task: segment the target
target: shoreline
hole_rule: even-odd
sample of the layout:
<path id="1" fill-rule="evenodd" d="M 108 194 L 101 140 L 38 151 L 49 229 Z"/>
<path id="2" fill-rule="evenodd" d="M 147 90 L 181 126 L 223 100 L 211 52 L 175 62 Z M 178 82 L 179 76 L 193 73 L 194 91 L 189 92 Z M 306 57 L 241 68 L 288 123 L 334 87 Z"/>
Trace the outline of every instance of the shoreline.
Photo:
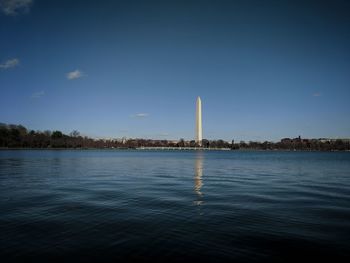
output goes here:
<path id="1" fill-rule="evenodd" d="M 65 150 L 80 151 L 102 150 L 115 151 L 226 151 L 247 152 L 304 152 L 350 152 L 350 150 L 310 150 L 288 149 L 242 149 L 220 148 L 215 148 L 183 147 L 148 147 L 126 148 L 38 148 L 18 147 L 10 148 L 0 147 L 0 151 L 7 151 L 14 150 L 12 151 L 23 150 L 38 150 L 36 151 L 44 150 L 61 151 Z"/>

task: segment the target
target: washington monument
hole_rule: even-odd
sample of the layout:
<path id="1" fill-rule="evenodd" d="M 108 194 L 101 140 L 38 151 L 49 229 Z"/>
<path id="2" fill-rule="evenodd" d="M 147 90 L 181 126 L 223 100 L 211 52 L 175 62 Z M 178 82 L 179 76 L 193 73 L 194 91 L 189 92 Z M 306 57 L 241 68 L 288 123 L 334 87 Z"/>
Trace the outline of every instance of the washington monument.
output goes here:
<path id="1" fill-rule="evenodd" d="M 196 125 L 195 138 L 195 142 L 200 146 L 202 146 L 202 111 L 201 100 L 199 96 L 198 97 L 196 103 Z"/>

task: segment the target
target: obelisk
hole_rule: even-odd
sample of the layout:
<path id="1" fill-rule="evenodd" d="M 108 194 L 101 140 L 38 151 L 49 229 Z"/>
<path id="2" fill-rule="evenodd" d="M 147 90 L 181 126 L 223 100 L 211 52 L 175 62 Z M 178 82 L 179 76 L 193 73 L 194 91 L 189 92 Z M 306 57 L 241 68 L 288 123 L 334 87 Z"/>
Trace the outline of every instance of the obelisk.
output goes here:
<path id="1" fill-rule="evenodd" d="M 201 100 L 199 96 L 198 97 L 196 103 L 196 127 L 195 138 L 195 142 L 200 146 L 202 146 L 202 111 Z"/>

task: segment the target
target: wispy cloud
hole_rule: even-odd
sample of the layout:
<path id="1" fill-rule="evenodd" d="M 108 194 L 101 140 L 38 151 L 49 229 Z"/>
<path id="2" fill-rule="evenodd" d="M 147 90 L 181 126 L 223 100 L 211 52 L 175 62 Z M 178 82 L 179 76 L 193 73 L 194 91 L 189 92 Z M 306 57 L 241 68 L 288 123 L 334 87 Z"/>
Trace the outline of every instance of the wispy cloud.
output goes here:
<path id="1" fill-rule="evenodd" d="M 30 7 L 33 1 L 31 0 L 0 0 L 0 10 L 6 15 L 13 15 L 11 16 L 17 15 L 21 13 L 26 13 L 30 11 Z"/>
<path id="2" fill-rule="evenodd" d="M 322 96 L 322 94 L 318 92 L 314 93 L 311 95 L 314 97 L 318 97 Z"/>
<path id="3" fill-rule="evenodd" d="M 19 59 L 15 58 L 11 59 L 10 59 L 0 64 L 0 69 L 9 69 L 17 66 L 18 64 L 19 66 L 20 61 L 19 63 Z"/>
<path id="4" fill-rule="evenodd" d="M 158 134 L 159 136 L 164 137 L 169 136 L 169 133 L 165 132 Z"/>
<path id="5" fill-rule="evenodd" d="M 39 92 L 34 92 L 31 96 L 31 98 L 36 99 L 38 99 L 44 96 L 45 94 L 45 92 L 43 91 L 37 91 Z"/>
<path id="6" fill-rule="evenodd" d="M 81 71 L 77 69 L 77 70 L 69 72 L 66 75 L 67 79 L 71 80 L 80 78 L 86 75 Z"/>
<path id="7" fill-rule="evenodd" d="M 149 116 L 149 114 L 147 113 L 138 113 L 131 115 L 131 117 L 140 118 L 145 118 Z"/>

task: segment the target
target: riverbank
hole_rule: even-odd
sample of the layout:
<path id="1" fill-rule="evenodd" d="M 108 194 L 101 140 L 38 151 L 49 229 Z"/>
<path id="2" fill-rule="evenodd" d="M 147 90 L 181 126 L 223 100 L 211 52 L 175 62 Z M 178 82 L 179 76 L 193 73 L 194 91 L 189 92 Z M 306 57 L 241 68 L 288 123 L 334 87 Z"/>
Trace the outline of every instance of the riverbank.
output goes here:
<path id="1" fill-rule="evenodd" d="M 350 150 L 330 150 L 298 149 L 252 149 L 246 148 L 242 149 L 220 148 L 211 148 L 189 147 L 147 147 L 125 148 L 58 148 L 24 148 L 18 147 L 12 148 L 0 147 L 0 151 L 15 150 L 13 151 L 24 150 L 33 150 L 38 151 L 42 150 L 65 151 L 63 150 L 78 151 L 88 151 L 97 150 L 116 151 L 114 150 L 121 151 L 229 151 L 250 152 L 350 152 Z"/>

